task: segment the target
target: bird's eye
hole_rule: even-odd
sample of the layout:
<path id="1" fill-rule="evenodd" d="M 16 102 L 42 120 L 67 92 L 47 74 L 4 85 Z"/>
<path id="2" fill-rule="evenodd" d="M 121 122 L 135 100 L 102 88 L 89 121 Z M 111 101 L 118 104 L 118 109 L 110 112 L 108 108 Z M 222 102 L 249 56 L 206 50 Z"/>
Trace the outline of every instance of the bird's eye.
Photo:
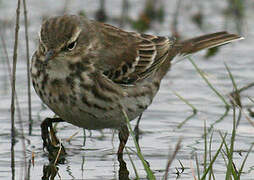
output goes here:
<path id="1" fill-rule="evenodd" d="M 70 51 L 74 49 L 76 45 L 76 41 L 75 41 L 71 43 L 67 46 L 67 49 Z"/>

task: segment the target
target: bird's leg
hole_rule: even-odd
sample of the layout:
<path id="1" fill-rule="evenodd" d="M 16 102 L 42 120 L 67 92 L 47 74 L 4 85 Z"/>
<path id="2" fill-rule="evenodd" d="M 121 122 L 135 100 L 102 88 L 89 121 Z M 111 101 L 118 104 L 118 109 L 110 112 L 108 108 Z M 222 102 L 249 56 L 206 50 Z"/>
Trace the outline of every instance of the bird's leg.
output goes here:
<path id="1" fill-rule="evenodd" d="M 142 117 L 142 113 L 141 113 L 138 118 L 136 125 L 134 129 L 135 137 L 137 142 L 139 142 L 139 135 L 140 133 L 139 128 L 139 124 Z"/>
<path id="2" fill-rule="evenodd" d="M 127 168 L 126 163 L 123 159 L 122 153 L 121 155 L 118 155 L 119 169 L 119 179 L 125 180 L 129 180 L 129 172 Z"/>
<path id="3" fill-rule="evenodd" d="M 46 147 L 49 152 L 52 148 L 52 145 L 53 147 L 59 143 L 59 141 L 55 134 L 54 130 L 52 126 L 52 123 L 57 122 L 65 122 L 60 118 L 46 118 L 41 124 L 41 135 L 43 142 L 43 148 L 45 148 Z M 50 128 L 50 135 L 49 137 L 49 133 L 48 128 Z"/>
<path id="4" fill-rule="evenodd" d="M 129 132 L 128 128 L 126 124 L 125 124 L 121 125 L 121 126 L 119 130 L 119 138 L 120 142 L 118 150 L 118 156 L 122 156 L 124 147 L 125 147 L 125 145 L 127 142 L 129 136 Z"/>
<path id="5" fill-rule="evenodd" d="M 50 134 L 51 142 L 54 146 L 55 145 L 59 144 L 59 141 L 57 137 L 56 136 L 54 129 L 52 125 L 52 122 L 49 127 L 50 129 Z"/>

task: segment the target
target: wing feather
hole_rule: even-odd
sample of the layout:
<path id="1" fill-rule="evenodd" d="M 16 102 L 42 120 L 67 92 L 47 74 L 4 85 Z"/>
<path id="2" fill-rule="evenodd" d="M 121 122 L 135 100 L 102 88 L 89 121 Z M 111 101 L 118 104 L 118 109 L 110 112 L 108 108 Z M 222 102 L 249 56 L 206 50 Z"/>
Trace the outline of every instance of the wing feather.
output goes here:
<path id="1" fill-rule="evenodd" d="M 133 32 L 126 32 L 114 27 L 112 27 L 109 25 L 100 24 L 100 39 L 102 39 L 104 43 L 101 53 L 101 61 L 102 65 L 99 67 L 103 67 L 103 74 L 116 83 L 128 85 L 128 84 L 132 84 L 139 80 L 147 77 L 157 70 L 160 66 L 165 60 L 168 56 L 168 52 L 175 42 L 175 41 L 167 37 L 155 36 L 153 35 L 141 34 Z M 105 48 L 107 50 L 105 53 Z"/>

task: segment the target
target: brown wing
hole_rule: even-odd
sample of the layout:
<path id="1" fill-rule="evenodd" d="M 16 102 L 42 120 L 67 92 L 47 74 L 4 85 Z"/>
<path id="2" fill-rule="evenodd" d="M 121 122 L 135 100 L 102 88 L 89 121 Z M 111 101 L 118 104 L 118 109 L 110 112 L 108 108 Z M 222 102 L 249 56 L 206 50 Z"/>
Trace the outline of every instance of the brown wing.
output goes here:
<path id="1" fill-rule="evenodd" d="M 98 27 L 99 32 L 98 35 L 102 43 L 102 47 L 99 52 L 100 60 L 100 66 L 103 72 L 108 78 L 117 83 L 122 84 L 131 84 L 140 79 L 145 78 L 155 71 L 159 66 L 167 57 L 168 51 L 174 42 L 174 41 L 166 37 L 155 36 L 135 33 L 131 32 L 126 32 L 112 26 L 104 24 L 98 24 L 99 28 Z"/>

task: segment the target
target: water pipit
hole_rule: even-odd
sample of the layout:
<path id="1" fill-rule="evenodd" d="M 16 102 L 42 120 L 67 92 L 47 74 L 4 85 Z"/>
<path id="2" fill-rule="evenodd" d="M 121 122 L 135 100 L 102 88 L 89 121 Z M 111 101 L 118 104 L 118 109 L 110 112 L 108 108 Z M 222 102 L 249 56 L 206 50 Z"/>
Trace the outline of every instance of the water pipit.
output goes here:
<path id="1" fill-rule="evenodd" d="M 42 25 L 39 35 L 39 46 L 32 58 L 32 64 L 31 68 L 32 80 L 35 90 L 41 99 L 59 118 L 47 118 L 42 124 L 42 137 L 44 146 L 48 147 L 51 143 L 48 133 L 48 127 L 52 127 L 52 122 L 59 122 L 64 121 L 86 129 L 92 129 L 115 128 L 119 129 L 119 136 L 120 142 L 118 154 L 121 155 L 128 138 L 129 134 L 126 124 L 126 119 L 123 112 L 127 114 L 129 120 L 133 120 L 147 109 L 160 87 L 160 82 L 170 68 L 172 59 L 176 56 L 180 55 L 185 56 L 203 49 L 217 46 L 241 39 L 238 35 L 220 32 L 205 35 L 182 41 L 177 41 L 173 38 L 129 32 L 120 29 L 109 25 L 90 20 L 80 16 L 70 15 L 65 15 L 48 19 Z"/>

